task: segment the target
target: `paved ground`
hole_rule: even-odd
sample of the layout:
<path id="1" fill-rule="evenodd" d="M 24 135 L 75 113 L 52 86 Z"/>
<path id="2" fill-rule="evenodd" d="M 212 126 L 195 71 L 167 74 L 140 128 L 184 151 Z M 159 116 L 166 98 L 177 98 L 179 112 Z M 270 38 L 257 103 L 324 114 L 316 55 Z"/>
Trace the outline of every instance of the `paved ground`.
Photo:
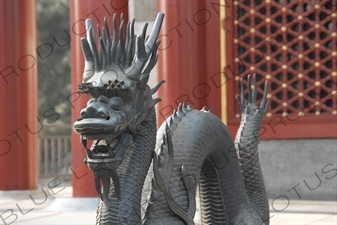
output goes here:
<path id="1" fill-rule="evenodd" d="M 0 191 L 0 225 L 10 225 L 8 224 L 19 225 L 91 225 L 95 224 L 95 213 L 97 202 L 97 198 L 71 198 L 72 189 L 70 185 L 59 189 L 53 188 L 54 194 L 49 188 L 43 188 L 39 190 L 31 191 Z M 278 200 L 270 200 L 271 214 L 271 225 L 315 225 L 337 225 L 337 202 L 333 201 L 312 201 L 276 199 Z"/>

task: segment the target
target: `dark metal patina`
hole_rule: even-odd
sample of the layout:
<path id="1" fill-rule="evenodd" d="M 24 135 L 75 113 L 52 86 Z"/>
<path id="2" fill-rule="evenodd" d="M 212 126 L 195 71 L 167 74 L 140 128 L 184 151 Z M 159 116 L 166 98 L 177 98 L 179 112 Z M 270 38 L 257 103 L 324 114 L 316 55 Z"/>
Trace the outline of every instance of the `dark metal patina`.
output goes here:
<path id="1" fill-rule="evenodd" d="M 201 220 L 203 224 L 269 224 L 269 211 L 266 193 L 258 157 L 258 133 L 268 105 L 266 100 L 267 84 L 260 107 L 256 106 L 256 79 L 254 75 L 254 91 L 251 90 L 250 77 L 248 77 L 248 103 L 244 101 L 243 84 L 241 79 L 241 92 L 238 98 L 242 116 L 241 124 L 234 143 L 225 125 L 215 116 L 205 109 L 195 110 L 183 103 L 179 105 L 177 110 L 157 131 L 154 105 L 161 99 L 153 99 L 152 95 L 158 90 L 163 81 L 151 90 L 148 85 L 149 74 L 157 61 L 158 34 L 164 17 L 164 13 L 158 13 L 151 35 L 146 36 L 146 24 L 141 35 L 134 36 L 134 20 L 125 24 L 122 15 L 119 29 L 116 23 L 116 16 L 113 17 L 113 31 L 111 36 L 106 18 L 103 28 L 98 27 L 96 37 L 91 19 L 86 20 L 87 37 L 81 39 L 85 60 L 85 67 L 83 75 L 83 83 L 79 85 L 80 92 L 89 95 L 88 106 L 81 111 L 81 116 L 74 124 L 74 130 L 81 135 L 81 142 L 87 150 L 86 164 L 94 173 L 96 189 L 101 198 L 97 212 L 97 224 L 168 224 L 172 225 L 185 224 L 195 224 L 196 201 L 195 196 L 199 186 Z M 89 149 L 87 140 L 95 140 Z"/>

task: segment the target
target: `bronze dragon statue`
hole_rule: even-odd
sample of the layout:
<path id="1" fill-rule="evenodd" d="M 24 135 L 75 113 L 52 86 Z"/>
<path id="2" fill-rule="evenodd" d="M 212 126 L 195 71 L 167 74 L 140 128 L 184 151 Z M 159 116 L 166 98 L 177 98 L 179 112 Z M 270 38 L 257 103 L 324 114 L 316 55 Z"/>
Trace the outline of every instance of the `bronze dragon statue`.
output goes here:
<path id="1" fill-rule="evenodd" d="M 79 91 L 86 94 L 89 98 L 86 108 L 82 109 L 80 118 L 73 125 L 74 131 L 80 134 L 82 143 L 87 150 L 86 164 L 94 173 L 96 191 L 100 196 L 96 221 L 97 225 L 129 224 L 134 225 L 143 224 L 164 225 L 195 224 L 194 218 L 197 205 L 200 205 L 201 224 L 218 225 L 229 224 L 269 224 L 269 207 L 258 155 L 258 133 L 268 105 L 266 100 L 267 82 L 265 86 L 264 94 L 260 107 L 256 106 L 257 94 L 256 77 L 253 78 L 253 90 L 251 90 L 251 82 L 248 76 L 248 103 L 245 102 L 244 91 L 244 83 L 241 79 L 241 92 L 238 99 L 242 115 L 241 124 L 234 142 L 223 122 L 206 109 L 196 110 L 181 103 L 176 112 L 163 123 L 157 132 L 155 105 L 161 99 L 151 97 L 163 83 L 163 80 L 151 90 L 147 84 L 150 72 L 157 61 L 158 34 L 164 17 L 164 13 L 158 13 L 151 35 L 146 35 L 147 25 L 145 25 L 142 34 L 137 36 L 134 33 L 134 20 L 125 24 L 122 15 L 119 29 L 114 14 L 112 36 L 106 18 L 102 30 L 99 26 L 96 37 L 91 19 L 86 19 L 87 37 L 81 39 L 85 62 L 83 77 L 83 83 L 79 85 Z M 89 140 L 93 140 L 91 148 L 87 146 Z M 196 200 L 197 191 L 200 197 Z"/>

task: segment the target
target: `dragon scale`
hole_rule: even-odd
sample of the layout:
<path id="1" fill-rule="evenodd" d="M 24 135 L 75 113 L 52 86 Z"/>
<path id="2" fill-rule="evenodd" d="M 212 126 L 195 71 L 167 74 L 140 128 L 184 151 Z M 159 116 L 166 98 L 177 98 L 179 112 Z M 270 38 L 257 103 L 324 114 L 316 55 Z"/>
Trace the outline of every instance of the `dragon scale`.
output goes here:
<path id="1" fill-rule="evenodd" d="M 163 83 L 161 82 L 151 90 L 147 84 L 150 72 L 157 60 L 157 47 L 160 43 L 157 38 L 165 14 L 159 12 L 150 36 L 146 35 L 147 25 L 145 25 L 142 34 L 137 36 L 134 33 L 134 20 L 125 24 L 122 15 L 119 29 L 114 16 L 112 33 L 105 18 L 103 28 L 98 27 L 97 38 L 90 19 L 86 20 L 87 37 L 81 39 L 85 62 L 83 77 L 83 83 L 79 85 L 80 92 L 87 94 L 89 98 L 86 108 L 82 109 L 80 118 L 74 123 L 74 130 L 81 135 L 81 142 L 87 150 L 86 164 L 94 173 L 96 189 L 100 197 L 96 219 L 96 225 L 138 224 L 151 225 L 193 225 L 197 206 L 200 205 L 201 224 L 229 224 L 269 224 L 269 208 L 262 174 L 258 156 L 258 138 L 260 129 L 268 104 L 266 100 L 267 82 L 260 107 L 256 105 L 256 76 L 253 77 L 254 90 L 251 90 L 251 78 L 248 76 L 248 103 L 244 98 L 243 81 L 241 80 L 241 92 L 238 97 L 242 120 L 234 142 L 223 122 L 206 109 L 196 110 L 182 102 L 176 111 L 157 130 L 155 104 L 161 99 L 151 98 Z M 88 140 L 93 140 L 92 146 L 88 149 L 87 144 Z M 200 198 L 196 199 L 197 190 Z"/>

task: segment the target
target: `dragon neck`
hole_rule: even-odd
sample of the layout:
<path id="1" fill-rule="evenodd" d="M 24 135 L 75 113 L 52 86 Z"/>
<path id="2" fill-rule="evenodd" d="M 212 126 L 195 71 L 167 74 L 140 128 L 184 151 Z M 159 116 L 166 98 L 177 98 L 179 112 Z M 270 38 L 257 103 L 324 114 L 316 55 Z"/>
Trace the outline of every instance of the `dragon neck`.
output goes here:
<path id="1" fill-rule="evenodd" d="M 155 147 L 157 126 L 156 128 L 156 116 L 154 107 L 151 107 L 148 111 L 147 115 L 143 122 L 137 127 L 137 135 L 135 139 L 134 148 L 130 153 L 128 162 L 125 168 L 124 174 L 128 175 L 124 177 L 123 186 L 123 190 L 121 194 L 121 199 L 119 203 L 119 211 L 118 224 L 141 224 L 141 202 L 142 188 L 151 162 L 152 156 L 152 152 Z"/>

